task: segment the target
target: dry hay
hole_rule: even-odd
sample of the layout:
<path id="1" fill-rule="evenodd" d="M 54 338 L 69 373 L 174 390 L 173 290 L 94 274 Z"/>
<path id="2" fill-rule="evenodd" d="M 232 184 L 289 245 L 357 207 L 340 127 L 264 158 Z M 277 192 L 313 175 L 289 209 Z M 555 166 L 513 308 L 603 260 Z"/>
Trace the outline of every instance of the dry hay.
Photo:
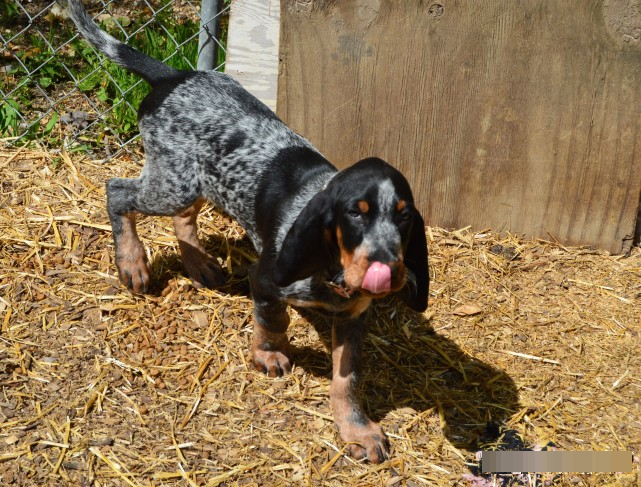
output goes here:
<path id="1" fill-rule="evenodd" d="M 104 179 L 115 176 L 135 176 L 141 168 L 127 158 L 100 164 L 83 157 L 21 149 L 0 149 L 0 387 L 0 482 L 4 485 L 452 485 L 485 485 L 470 470 L 481 442 L 497 443 L 495 429 L 504 432 L 503 442 L 534 448 L 553 442 L 561 450 L 632 450 L 638 456 L 632 474 L 567 474 L 542 478 L 564 485 L 641 485 L 638 458 L 641 447 L 641 252 L 635 248 L 629 258 L 585 248 L 566 248 L 558 244 L 466 229 L 456 231 L 428 228 L 432 283 L 428 313 L 418 316 L 405 311 L 393 301 L 378 304 L 366 346 L 364 398 L 368 410 L 390 434 L 392 459 L 378 466 L 356 463 L 342 455 L 328 400 L 330 362 L 322 334 L 293 310 L 290 332 L 296 351 L 294 372 L 284 379 L 270 379 L 250 368 L 251 305 L 246 277 L 254 255 L 239 226 L 209 209 L 200 224 L 209 249 L 217 254 L 230 276 L 223 289 L 195 291 L 182 274 L 169 218 L 143 218 L 139 229 L 153 266 L 155 286 L 149 296 L 134 296 L 122 288 L 114 277 L 113 251 L 104 201 Z M 528 484 L 526 477 L 505 477 L 490 481 Z"/>

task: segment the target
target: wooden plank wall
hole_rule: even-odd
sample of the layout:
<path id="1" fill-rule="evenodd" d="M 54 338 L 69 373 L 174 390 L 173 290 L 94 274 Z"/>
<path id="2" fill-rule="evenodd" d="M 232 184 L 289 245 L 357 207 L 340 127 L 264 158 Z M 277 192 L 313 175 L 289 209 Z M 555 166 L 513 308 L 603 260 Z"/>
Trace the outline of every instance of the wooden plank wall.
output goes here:
<path id="1" fill-rule="evenodd" d="M 282 0 L 278 113 L 290 126 L 309 139 L 333 162 L 342 168 L 365 156 L 378 155 L 401 169 L 414 187 L 420 208 L 429 224 L 457 228 L 468 226 L 556 239 L 566 244 L 586 244 L 620 253 L 625 238 L 633 235 L 641 194 L 641 14 L 637 0 L 530 0 L 521 3 L 510 0 Z"/>

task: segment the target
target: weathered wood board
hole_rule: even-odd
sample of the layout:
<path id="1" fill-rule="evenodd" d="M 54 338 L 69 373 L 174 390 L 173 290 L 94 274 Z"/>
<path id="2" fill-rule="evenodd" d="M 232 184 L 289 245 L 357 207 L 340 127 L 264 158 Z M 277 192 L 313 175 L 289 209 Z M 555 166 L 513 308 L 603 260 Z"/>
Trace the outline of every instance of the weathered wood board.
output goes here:
<path id="1" fill-rule="evenodd" d="M 234 0 L 231 5 L 226 56 L 225 72 L 235 78 L 249 91 L 274 110 L 276 109 L 279 39 L 280 0 Z"/>
<path id="2" fill-rule="evenodd" d="M 280 68 L 278 83 L 278 113 L 290 126 L 313 142 L 331 161 L 343 167 L 365 156 L 378 155 L 401 169 L 413 185 L 419 205 L 428 223 L 445 227 L 471 226 L 559 240 L 567 244 L 587 244 L 620 253 L 624 238 L 633 235 L 641 193 L 641 13 L 635 0 L 530 0 L 522 3 L 509 0 L 282 0 L 281 7 Z"/>

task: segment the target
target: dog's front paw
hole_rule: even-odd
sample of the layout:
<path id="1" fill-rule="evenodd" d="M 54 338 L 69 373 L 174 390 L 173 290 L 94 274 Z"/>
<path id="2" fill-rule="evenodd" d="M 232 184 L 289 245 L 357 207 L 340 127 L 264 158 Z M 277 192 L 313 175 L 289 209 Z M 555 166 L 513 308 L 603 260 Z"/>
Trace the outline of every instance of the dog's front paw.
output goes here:
<path id="1" fill-rule="evenodd" d="M 291 372 L 292 366 L 289 358 L 290 348 L 288 339 L 286 333 L 277 333 L 269 332 L 260 326 L 256 326 L 253 339 L 252 346 L 253 363 L 256 369 L 265 373 L 270 377 L 280 377 Z"/>
<path id="2" fill-rule="evenodd" d="M 150 282 L 150 274 L 146 258 L 143 251 L 134 256 L 129 256 L 120 258 L 116 258 L 116 265 L 118 270 L 120 281 L 129 289 L 135 293 L 147 293 Z"/>
<path id="3" fill-rule="evenodd" d="M 292 368 L 290 360 L 287 355 L 279 351 L 272 351 L 254 350 L 253 355 L 253 362 L 256 369 L 265 373 L 270 377 L 281 377 L 286 374 L 290 373 Z"/>
<path id="4" fill-rule="evenodd" d="M 389 442 L 386 435 L 380 425 L 371 421 L 365 426 L 351 424 L 343 425 L 340 429 L 340 436 L 343 442 L 349 443 L 348 447 L 351 454 L 356 460 L 366 459 L 373 463 L 377 464 L 382 462 L 389 458 Z"/>

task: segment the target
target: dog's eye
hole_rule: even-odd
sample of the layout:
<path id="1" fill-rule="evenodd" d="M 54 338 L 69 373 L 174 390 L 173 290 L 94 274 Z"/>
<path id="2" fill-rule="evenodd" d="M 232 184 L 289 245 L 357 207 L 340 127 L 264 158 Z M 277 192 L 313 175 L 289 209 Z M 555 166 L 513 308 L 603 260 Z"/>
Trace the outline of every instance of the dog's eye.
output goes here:
<path id="1" fill-rule="evenodd" d="M 361 212 L 357 210 L 348 210 L 346 213 L 347 216 L 352 219 L 360 219 L 362 216 Z"/>

